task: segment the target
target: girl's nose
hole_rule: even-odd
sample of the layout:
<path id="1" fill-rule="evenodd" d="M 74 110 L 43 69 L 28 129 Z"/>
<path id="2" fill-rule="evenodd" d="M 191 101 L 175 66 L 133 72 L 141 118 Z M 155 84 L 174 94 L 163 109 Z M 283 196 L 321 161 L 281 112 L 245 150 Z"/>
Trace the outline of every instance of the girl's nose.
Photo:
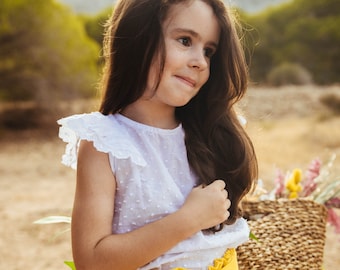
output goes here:
<path id="1" fill-rule="evenodd" d="M 209 62 L 208 62 L 209 60 L 205 54 L 205 51 L 202 49 L 195 49 L 197 50 L 193 50 L 190 61 L 189 63 L 190 67 L 195 68 L 201 70 L 205 70 L 207 67 L 208 69 Z"/>

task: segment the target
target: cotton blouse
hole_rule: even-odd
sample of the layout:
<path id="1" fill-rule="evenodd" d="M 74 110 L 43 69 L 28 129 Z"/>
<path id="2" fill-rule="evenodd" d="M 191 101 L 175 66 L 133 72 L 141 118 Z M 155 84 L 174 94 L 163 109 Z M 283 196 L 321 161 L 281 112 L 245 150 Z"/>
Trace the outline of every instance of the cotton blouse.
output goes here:
<path id="1" fill-rule="evenodd" d="M 75 115 L 58 120 L 60 126 L 59 136 L 67 143 L 65 153 L 62 158 L 62 163 L 76 169 L 78 149 L 80 140 L 92 141 L 97 150 L 108 154 L 111 168 L 116 178 L 115 208 L 111 233 L 118 234 L 129 232 L 174 212 L 182 206 L 193 187 L 197 186 L 197 178 L 189 166 L 184 139 L 185 135 L 181 124 L 173 129 L 161 129 L 136 122 L 120 114 L 108 115 L 106 116 L 98 112 Z M 234 224 L 224 226 L 223 230 L 215 233 L 202 231 L 179 243 L 170 250 L 150 263 L 140 268 L 140 270 L 159 269 L 166 270 L 178 267 L 201 270 L 212 264 L 214 259 L 223 255 L 226 249 L 234 248 L 248 240 L 249 229 L 245 220 L 241 217 Z"/>

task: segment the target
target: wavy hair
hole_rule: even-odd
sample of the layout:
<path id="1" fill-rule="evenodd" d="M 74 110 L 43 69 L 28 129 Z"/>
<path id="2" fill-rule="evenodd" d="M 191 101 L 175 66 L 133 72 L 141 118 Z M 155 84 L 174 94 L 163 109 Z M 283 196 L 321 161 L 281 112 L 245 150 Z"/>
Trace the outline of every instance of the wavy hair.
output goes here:
<path id="1" fill-rule="evenodd" d="M 210 77 L 197 94 L 189 103 L 184 106 L 176 108 L 176 117 L 181 122 L 185 132 L 185 140 L 189 164 L 198 177 L 201 184 L 208 185 L 216 179 L 222 179 L 225 183 L 231 201 L 230 216 L 226 223 L 231 225 L 241 214 L 240 201 L 252 188 L 257 177 L 257 161 L 253 145 L 239 121 L 233 105 L 242 98 L 246 91 L 248 76 L 247 66 L 233 16 L 221 0 L 200 0 L 211 6 L 218 21 L 221 31 L 218 47 L 210 62 Z M 194 0 L 121 0 L 117 5 L 107 25 L 104 41 L 104 48 L 105 66 L 102 85 L 103 95 L 100 111 L 105 115 L 117 113 L 141 97 L 146 87 L 151 64 L 156 54 L 160 55 L 158 82 L 154 90 L 156 90 L 162 75 L 166 55 L 162 25 L 172 5 L 189 2 Z"/>

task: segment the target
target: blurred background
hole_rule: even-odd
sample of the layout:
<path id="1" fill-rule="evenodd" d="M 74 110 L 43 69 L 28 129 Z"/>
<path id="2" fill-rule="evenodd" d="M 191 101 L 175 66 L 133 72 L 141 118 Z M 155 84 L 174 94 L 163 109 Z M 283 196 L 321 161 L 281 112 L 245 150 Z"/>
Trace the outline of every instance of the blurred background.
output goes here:
<path id="1" fill-rule="evenodd" d="M 43 226 L 32 224 L 34 220 L 51 215 L 70 215 L 72 209 L 75 172 L 59 164 L 65 145 L 58 138 L 58 127 L 55 120 L 73 113 L 81 113 L 97 110 L 99 97 L 98 86 L 103 62 L 102 55 L 103 26 L 113 9 L 115 0 L 0 0 L 0 219 L 2 225 L 0 229 L 0 269 L 64 269 L 63 260 L 72 260 L 69 231 L 55 238 L 59 231 L 68 230 L 68 224 Z M 249 67 L 250 79 L 249 90 L 239 105 L 239 110 L 247 119 L 247 129 L 254 143 L 259 160 L 260 177 L 269 191 L 273 187 L 277 170 L 290 171 L 297 167 L 306 170 L 312 159 L 319 158 L 325 167 L 332 154 L 340 155 L 340 0 L 227 0 L 226 4 L 233 10 L 240 25 L 240 33 Z M 325 251 L 325 270 L 339 269 L 340 234 L 335 234 L 333 227 L 328 227 Z M 337 158 L 330 168 L 329 179 L 338 179 L 340 174 L 340 163 Z"/>

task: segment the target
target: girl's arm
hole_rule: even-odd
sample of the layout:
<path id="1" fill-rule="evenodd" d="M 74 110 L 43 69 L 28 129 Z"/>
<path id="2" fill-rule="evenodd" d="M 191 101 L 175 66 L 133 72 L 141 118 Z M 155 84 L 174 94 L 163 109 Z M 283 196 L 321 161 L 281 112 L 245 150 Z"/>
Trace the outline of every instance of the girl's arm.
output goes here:
<path id="1" fill-rule="evenodd" d="M 72 218 L 72 243 L 73 255 L 77 270 L 95 270 L 116 269 L 133 270 L 146 264 L 159 256 L 180 242 L 203 229 L 209 228 L 221 223 L 228 218 L 230 202 L 227 198 L 227 193 L 224 189 L 225 185 L 223 181 L 218 180 L 205 188 L 201 187 L 194 188 L 181 208 L 176 212 L 136 230 L 123 234 L 112 234 L 112 224 L 114 209 L 114 202 L 116 182 L 109 163 L 108 155 L 97 151 L 93 146 L 92 142 L 82 141 L 79 150 L 76 193 Z"/>

